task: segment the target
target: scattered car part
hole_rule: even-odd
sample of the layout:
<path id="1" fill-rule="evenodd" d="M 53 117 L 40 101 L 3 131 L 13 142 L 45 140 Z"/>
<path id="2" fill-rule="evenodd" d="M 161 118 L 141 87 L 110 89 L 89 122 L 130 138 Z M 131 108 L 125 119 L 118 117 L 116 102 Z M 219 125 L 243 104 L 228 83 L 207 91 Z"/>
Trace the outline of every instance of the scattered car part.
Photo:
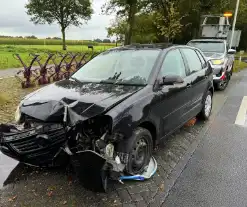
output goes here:
<path id="1" fill-rule="evenodd" d="M 157 169 L 157 163 L 154 157 L 153 156 L 150 160 L 149 165 L 148 165 L 143 173 L 139 175 L 126 176 L 125 174 L 125 176 L 121 176 L 119 181 L 122 183 L 123 183 L 123 180 L 137 180 L 144 181 L 145 179 L 149 179 L 156 173 Z"/>

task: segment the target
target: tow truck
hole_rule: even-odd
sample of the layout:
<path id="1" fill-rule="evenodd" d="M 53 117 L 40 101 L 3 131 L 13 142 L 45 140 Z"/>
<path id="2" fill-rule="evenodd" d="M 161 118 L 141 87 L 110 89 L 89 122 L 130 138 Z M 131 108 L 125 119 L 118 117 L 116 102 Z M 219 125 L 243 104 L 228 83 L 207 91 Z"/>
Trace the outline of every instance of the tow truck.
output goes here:
<path id="1" fill-rule="evenodd" d="M 215 89 L 220 90 L 225 90 L 231 78 L 233 70 L 236 50 L 232 48 L 236 48 L 239 44 L 240 36 L 242 31 L 235 31 L 233 40 L 231 49 L 229 45 L 232 33 L 230 29 L 231 26 L 229 22 L 229 16 L 223 15 L 207 15 L 203 16 L 204 20 L 201 26 L 201 34 L 198 39 L 194 39 L 188 42 L 187 45 L 200 49 L 203 53 L 214 71 L 214 81 Z"/>

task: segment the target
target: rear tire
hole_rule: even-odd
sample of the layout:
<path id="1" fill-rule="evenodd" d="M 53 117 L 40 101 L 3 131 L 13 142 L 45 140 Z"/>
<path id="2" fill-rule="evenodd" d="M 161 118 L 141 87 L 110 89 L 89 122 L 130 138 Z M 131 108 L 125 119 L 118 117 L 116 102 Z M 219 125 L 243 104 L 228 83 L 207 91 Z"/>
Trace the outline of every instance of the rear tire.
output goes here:
<path id="1" fill-rule="evenodd" d="M 209 91 L 208 91 L 204 99 L 203 103 L 203 107 L 201 111 L 198 116 L 201 120 L 208 120 L 211 114 L 212 108 L 212 93 Z"/>

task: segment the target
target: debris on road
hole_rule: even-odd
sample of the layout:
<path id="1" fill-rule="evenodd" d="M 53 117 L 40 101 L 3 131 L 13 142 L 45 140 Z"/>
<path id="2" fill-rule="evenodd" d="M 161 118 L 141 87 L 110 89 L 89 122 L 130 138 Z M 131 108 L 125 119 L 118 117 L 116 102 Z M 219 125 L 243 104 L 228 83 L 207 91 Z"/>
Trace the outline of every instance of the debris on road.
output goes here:
<path id="1" fill-rule="evenodd" d="M 185 124 L 186 127 L 191 127 L 195 125 L 197 120 L 198 119 L 194 118 L 192 119 Z"/>

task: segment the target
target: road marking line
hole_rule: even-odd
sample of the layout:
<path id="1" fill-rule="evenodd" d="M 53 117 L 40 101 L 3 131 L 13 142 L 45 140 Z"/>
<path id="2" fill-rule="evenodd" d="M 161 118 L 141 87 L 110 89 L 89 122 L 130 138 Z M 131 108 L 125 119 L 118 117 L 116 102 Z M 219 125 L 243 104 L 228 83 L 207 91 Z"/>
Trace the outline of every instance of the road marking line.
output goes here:
<path id="1" fill-rule="evenodd" d="M 242 102 L 239 109 L 236 119 L 235 124 L 237 125 L 244 126 L 245 124 L 247 109 L 247 96 L 244 96 L 242 100 Z"/>

